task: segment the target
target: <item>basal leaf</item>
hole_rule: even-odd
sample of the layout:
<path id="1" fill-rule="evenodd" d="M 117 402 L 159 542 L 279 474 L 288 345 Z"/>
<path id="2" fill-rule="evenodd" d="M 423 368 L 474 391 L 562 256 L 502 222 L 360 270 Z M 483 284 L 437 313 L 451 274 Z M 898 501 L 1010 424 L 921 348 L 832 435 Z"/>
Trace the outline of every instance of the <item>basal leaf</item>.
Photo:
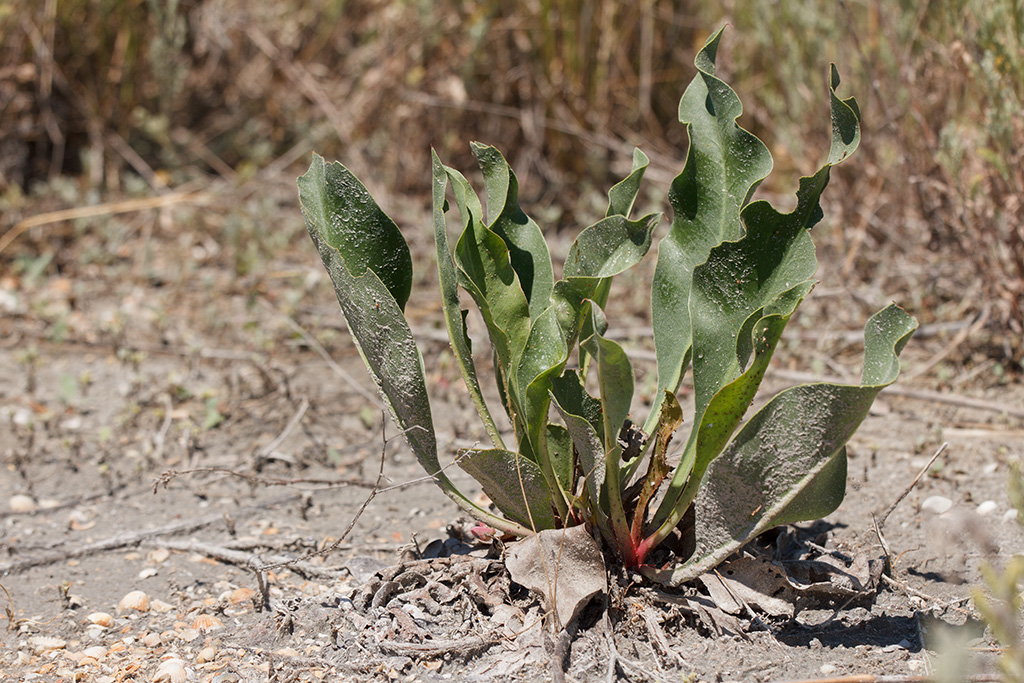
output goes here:
<path id="1" fill-rule="evenodd" d="M 458 462 L 460 467 L 476 480 L 502 513 L 524 527 L 535 530 L 555 528 L 556 524 L 552 500 L 543 475 L 536 463 L 514 452 L 501 449 L 472 450 L 465 453 Z"/>
<path id="2" fill-rule="evenodd" d="M 518 180 L 497 148 L 473 142 L 472 147 L 484 175 L 490 229 L 504 241 L 509 251 L 511 265 L 517 274 L 524 294 L 529 303 L 530 317 L 536 317 L 547 307 L 554 282 L 553 271 L 549 251 L 542 232 L 536 223 L 523 212 L 518 201 Z"/>
<path id="3" fill-rule="evenodd" d="M 696 424 L 666 496 L 655 515 L 655 544 L 669 533 L 696 495 L 703 472 L 724 445 L 755 394 L 779 336 L 793 311 L 809 290 L 817 263 L 809 231 L 821 218 L 820 197 L 829 180 L 831 161 L 846 158 L 856 147 L 859 140 L 859 123 L 850 104 L 839 99 L 831 88 L 831 103 L 846 113 L 833 116 L 833 142 L 827 161 L 814 176 L 800 179 L 796 209 L 784 215 L 763 200 L 749 204 L 740 212 L 747 230 L 739 240 L 723 242 L 711 249 L 704 263 L 694 268 L 689 297 Z M 759 349 L 754 367 L 742 372 L 753 349 Z M 715 401 L 716 413 L 706 417 L 705 413 Z M 834 88 L 839 79 L 832 78 L 829 85 Z"/>
<path id="4" fill-rule="evenodd" d="M 503 441 L 482 394 L 473 359 L 471 343 L 465 327 L 465 312 L 461 308 L 459 300 L 457 276 L 448 241 L 445 214 L 445 195 L 448 182 L 448 172 L 432 149 L 433 195 L 433 216 L 438 275 L 443 311 L 451 347 L 475 406 L 495 446 L 504 448 Z M 467 206 L 464 196 L 460 205 Z"/>
<path id="5" fill-rule="evenodd" d="M 513 366 L 513 359 L 518 358 L 526 342 L 530 327 L 529 304 L 511 263 L 509 249 L 504 240 L 484 225 L 481 217 L 473 213 L 474 207 L 479 209 L 479 202 L 463 176 L 449 169 L 448 175 L 453 185 L 456 202 L 463 217 L 464 230 L 456 245 L 454 258 L 459 274 L 459 283 L 473 298 L 484 320 L 496 357 L 496 370 L 500 386 L 506 392 L 509 378 L 502 373 Z M 515 407 L 511 407 L 510 413 L 516 413 Z M 507 395 L 514 398 L 513 393 Z"/>
<path id="6" fill-rule="evenodd" d="M 688 562 L 673 571 L 644 570 L 648 577 L 677 585 L 709 570 L 759 534 L 777 525 L 819 518 L 830 513 L 841 503 L 845 490 L 846 465 L 845 444 L 867 414 L 877 394 L 896 379 L 899 369 L 898 356 L 918 324 L 901 309 L 892 304 L 869 319 L 865 337 L 865 383 L 857 386 L 824 383 L 796 386 L 781 392 L 747 422 L 720 457 L 710 467 L 695 502 L 697 550 Z"/>
<path id="7" fill-rule="evenodd" d="M 519 534 L 528 532 L 526 528 L 498 517 L 475 505 L 452 484 L 440 465 L 420 354 L 394 292 L 407 293 L 406 277 L 411 283 L 411 268 L 404 271 L 400 264 L 409 263 L 408 247 L 393 223 L 383 213 L 354 176 L 340 164 L 327 164 L 316 155 L 308 172 L 298 180 L 300 200 L 308 231 L 331 278 L 348 327 L 364 361 L 422 467 L 435 478 L 441 488 L 466 511 L 500 529 Z M 364 228 L 380 238 L 370 245 L 360 233 Z M 378 270 L 390 280 L 387 284 L 378 274 Z M 365 216 L 367 223 L 361 223 L 359 216 Z M 374 255 L 368 258 L 366 249 Z"/>
<path id="8" fill-rule="evenodd" d="M 379 207 L 361 182 L 340 163 L 328 163 L 315 153 L 310 168 L 298 181 L 302 206 L 308 225 L 315 224 L 317 233 L 326 244 L 343 254 L 350 272 L 359 277 L 368 268 L 372 270 L 389 291 L 402 310 L 411 292 L 412 276 L 412 265 L 410 253 L 398 227 Z"/>
<path id="9" fill-rule="evenodd" d="M 643 177 L 649 164 L 649 159 L 639 148 L 635 148 L 633 154 L 632 169 L 630 174 L 624 179 L 612 187 L 608 192 L 609 202 L 606 212 L 606 217 L 618 215 L 628 218 L 638 195 Z"/>
<path id="10" fill-rule="evenodd" d="M 652 317 L 660 387 L 675 393 L 682 378 L 692 339 L 688 304 L 694 269 L 706 260 L 711 249 L 722 241 L 738 239 L 742 233 L 739 213 L 759 184 L 771 170 L 772 160 L 767 148 L 754 136 L 736 125 L 743 108 L 735 92 L 715 75 L 717 49 L 722 30 L 710 38 L 695 60 L 699 72 L 685 92 L 679 106 L 679 120 L 687 126 L 689 146 L 683 171 L 673 182 L 668 196 L 674 213 L 671 229 L 658 246 L 658 258 L 651 295 Z M 659 406 L 655 405 L 644 430 L 650 432 L 657 417 Z"/>

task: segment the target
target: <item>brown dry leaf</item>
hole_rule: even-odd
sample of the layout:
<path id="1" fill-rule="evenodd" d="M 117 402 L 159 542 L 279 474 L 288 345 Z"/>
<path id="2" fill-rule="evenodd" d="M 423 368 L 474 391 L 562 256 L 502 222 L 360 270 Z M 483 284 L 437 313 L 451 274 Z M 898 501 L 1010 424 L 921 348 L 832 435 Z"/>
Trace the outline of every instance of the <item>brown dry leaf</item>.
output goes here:
<path id="1" fill-rule="evenodd" d="M 699 577 L 709 592 L 716 605 L 725 612 L 736 615 L 742 613 L 746 604 L 772 616 L 793 616 L 795 609 L 789 584 L 781 569 L 772 563 L 761 558 L 739 557 L 722 564 L 715 570 Z"/>
<path id="2" fill-rule="evenodd" d="M 553 604 L 559 623 L 563 627 L 572 622 L 593 596 L 607 590 L 607 577 L 602 554 L 596 543 L 583 525 L 566 529 L 546 530 L 510 545 L 506 554 L 505 563 L 512 580 L 540 595 L 549 609 Z"/>

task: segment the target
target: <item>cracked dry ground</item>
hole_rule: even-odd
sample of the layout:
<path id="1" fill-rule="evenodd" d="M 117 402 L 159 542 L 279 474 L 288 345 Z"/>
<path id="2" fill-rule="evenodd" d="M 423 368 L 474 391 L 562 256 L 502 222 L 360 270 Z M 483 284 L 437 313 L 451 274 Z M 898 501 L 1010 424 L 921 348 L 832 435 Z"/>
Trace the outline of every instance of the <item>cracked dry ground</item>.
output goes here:
<path id="1" fill-rule="evenodd" d="M 1005 558 L 1023 546 L 1004 491 L 1008 461 L 1024 454 L 1023 418 L 997 408 L 1024 404 L 1021 386 L 987 387 L 978 374 L 956 390 L 977 402 L 910 399 L 899 390 L 935 388 L 938 380 L 926 374 L 883 395 L 852 443 L 847 502 L 827 520 L 774 537 L 799 541 L 804 552 L 873 559 L 882 554 L 870 517 L 895 501 L 942 441 L 949 448 L 888 519 L 884 534 L 895 563 L 893 578 L 865 600 L 810 600 L 793 616 L 741 609 L 735 615 L 716 609 L 703 586 L 669 593 L 613 574 L 611 595 L 586 609 L 570 644 L 546 631 L 538 599 L 510 581 L 493 548 L 462 545 L 454 506 L 428 481 L 389 423 L 383 443 L 381 411 L 315 257 L 297 230 L 294 246 L 264 263 L 258 276 L 238 277 L 210 235 L 177 234 L 158 226 L 128 237 L 114 260 L 100 265 L 65 255 L 53 274 L 0 277 L 0 501 L 0 599 L 8 611 L 0 638 L 0 680 L 52 681 L 542 680 L 553 676 L 552 657 L 564 667 L 568 680 L 781 680 L 858 674 L 923 675 L 940 668 L 943 637 L 965 642 L 972 670 L 991 671 L 994 646 L 968 597 L 989 552 Z M 421 338 L 443 453 L 484 440 L 437 329 L 432 284 L 419 281 L 410 309 Z M 925 364 L 949 339 L 924 334 L 907 347 L 904 365 Z M 826 348 L 829 371 L 859 373 L 856 343 Z M 765 389 L 785 387 L 807 361 L 782 351 Z M 641 331 L 626 341 L 642 369 L 650 362 L 643 320 L 624 320 L 618 326 Z M 383 453 L 385 486 L 344 535 L 375 482 Z M 344 539 L 329 554 L 281 565 Z M 808 316 L 820 323 L 826 303 L 810 301 Z M 266 581 L 268 605 L 262 601 L 258 576 Z M 88 248 L 89 235 L 66 248 Z M 257 574 L 253 565 L 279 565 Z M 473 486 L 455 467 L 458 483 Z"/>

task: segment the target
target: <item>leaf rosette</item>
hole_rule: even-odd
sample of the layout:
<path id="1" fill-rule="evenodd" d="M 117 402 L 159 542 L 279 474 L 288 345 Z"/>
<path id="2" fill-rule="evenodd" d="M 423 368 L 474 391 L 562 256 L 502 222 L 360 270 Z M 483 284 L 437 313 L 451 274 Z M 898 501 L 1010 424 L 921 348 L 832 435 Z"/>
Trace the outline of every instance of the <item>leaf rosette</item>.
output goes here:
<path id="1" fill-rule="evenodd" d="M 580 232 L 569 249 L 558 281 L 542 229 L 520 208 L 518 178 L 495 147 L 472 144 L 483 175 L 485 204 L 464 176 L 432 154 L 433 223 L 442 309 L 454 357 L 492 444 L 458 454 L 458 465 L 476 479 L 494 504 L 484 509 L 452 483 L 438 457 L 422 361 L 403 310 L 413 284 L 411 258 L 402 233 L 349 170 L 316 156 L 298 185 L 308 231 L 331 278 L 347 323 L 370 373 L 422 466 L 460 507 L 492 527 L 517 536 L 586 524 L 628 565 L 659 581 L 678 584 L 703 574 L 760 533 L 778 525 L 824 517 L 840 505 L 846 489 L 846 445 L 880 391 L 897 379 L 900 354 L 917 323 L 894 304 L 877 313 L 866 323 L 863 377 L 858 385 L 815 383 L 783 390 L 750 417 L 746 417 L 787 323 L 813 288 L 817 263 L 811 232 L 823 215 L 820 200 L 833 166 L 854 153 L 860 141 L 860 112 L 854 99 L 838 97 L 839 77 L 834 65 L 829 72 L 832 142 L 826 161 L 813 175 L 800 179 L 795 210 L 784 214 L 752 195 L 773 167 L 766 145 L 736 123 L 743 110 L 736 93 L 715 74 L 719 30 L 696 56 L 697 74 L 680 100 L 679 117 L 690 136 L 686 162 L 667 192 L 673 221 L 658 245 L 650 298 L 659 389 L 644 421 L 633 423 L 635 373 L 626 350 L 608 336 L 607 308 L 613 279 L 642 261 L 654 245 L 661 214 L 631 217 L 649 159 L 637 148 L 630 174 L 609 190 L 606 217 Z M 473 302 L 486 328 L 502 410 L 494 414 L 484 397 L 459 292 Z M 694 550 L 665 569 L 649 565 L 650 553 L 679 531 L 693 539 Z M 688 370 L 692 378 L 695 412 L 685 417 L 675 396 Z M 459 236 L 453 246 L 448 240 L 449 196 L 459 217 Z M 691 426 L 678 451 L 669 448 L 684 419 Z"/>

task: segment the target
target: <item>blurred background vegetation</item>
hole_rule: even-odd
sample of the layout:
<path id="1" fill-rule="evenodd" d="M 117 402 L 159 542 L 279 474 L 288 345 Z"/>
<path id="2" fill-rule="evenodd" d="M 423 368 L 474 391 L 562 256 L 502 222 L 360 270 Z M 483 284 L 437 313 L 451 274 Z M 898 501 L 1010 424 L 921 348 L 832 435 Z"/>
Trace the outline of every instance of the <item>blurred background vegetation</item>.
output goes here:
<path id="1" fill-rule="evenodd" d="M 602 214 L 604 189 L 628 171 L 632 146 L 639 145 L 652 157 L 651 188 L 662 190 L 682 166 L 687 138 L 675 115 L 679 97 L 693 73 L 693 55 L 713 29 L 728 21 L 719 68 L 747 106 L 741 123 L 767 142 L 777 169 L 760 193 L 781 204 L 791 203 L 797 177 L 814 171 L 826 153 L 829 137 L 826 67 L 835 61 L 843 77 L 842 96 L 856 95 L 865 116 L 862 152 L 835 172 L 820 243 L 823 287 L 846 287 L 862 307 L 857 320 L 895 297 L 926 324 L 945 321 L 971 330 L 970 343 L 956 347 L 955 361 L 982 360 L 1003 376 L 1021 372 L 1024 309 L 1024 9 L 1020 0 L 896 1 L 727 0 L 720 2 L 577 0 L 275 0 L 256 4 L 233 0 L 0 0 L 0 238 L 40 212 L 196 190 L 207 199 L 187 224 L 219 241 L 240 275 L 251 274 L 267 255 L 304 242 L 292 184 L 314 149 L 353 168 L 393 213 L 420 221 L 429 200 L 429 146 L 453 167 L 473 169 L 468 140 L 483 140 L 505 151 L 523 185 L 524 205 L 550 232 L 585 224 Z M 0 270 L 18 278 L 32 268 L 73 273 L 78 226 L 14 234 L 0 250 Z"/>

